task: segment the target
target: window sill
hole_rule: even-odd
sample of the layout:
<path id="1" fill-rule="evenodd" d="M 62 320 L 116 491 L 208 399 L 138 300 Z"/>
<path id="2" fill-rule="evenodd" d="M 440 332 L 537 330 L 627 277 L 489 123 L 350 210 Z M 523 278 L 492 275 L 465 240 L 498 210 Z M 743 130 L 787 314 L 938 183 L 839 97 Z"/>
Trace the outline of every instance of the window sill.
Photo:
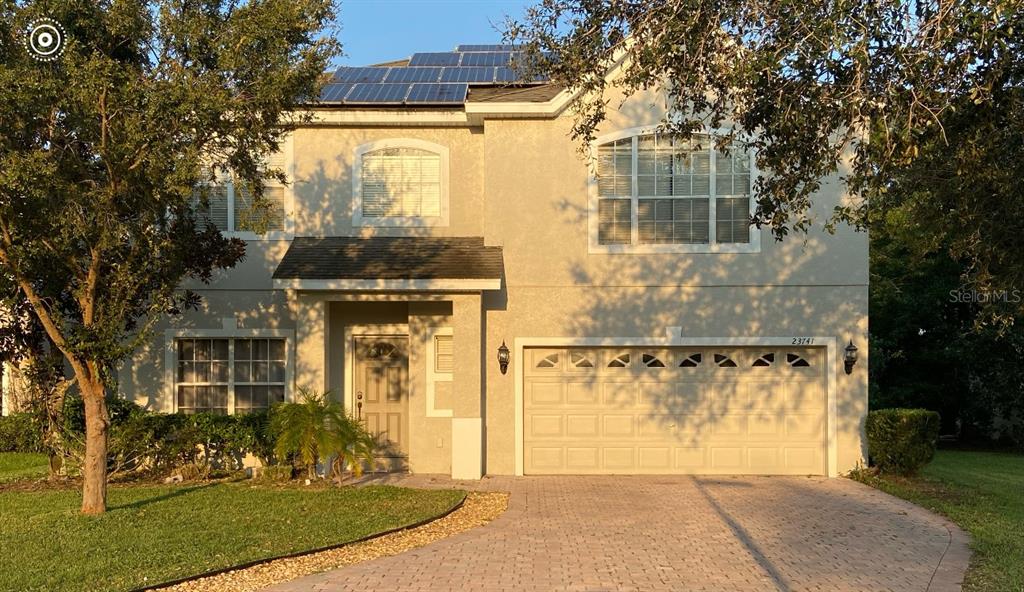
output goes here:
<path id="1" fill-rule="evenodd" d="M 294 233 L 286 231 L 274 231 L 263 233 L 258 233 L 250 231 L 222 231 L 222 235 L 227 238 L 237 238 L 246 241 L 287 241 L 294 238 Z"/>
<path id="2" fill-rule="evenodd" d="M 709 244 L 644 244 L 640 245 L 628 244 L 606 245 L 590 243 L 588 250 L 588 254 L 755 254 L 761 252 L 760 240 L 748 243 L 738 244 L 727 243 Z"/>
<path id="3" fill-rule="evenodd" d="M 416 227 L 445 227 L 449 226 L 449 221 L 447 217 L 364 217 L 354 216 L 352 223 L 354 227 L 382 227 L 393 228 Z"/>

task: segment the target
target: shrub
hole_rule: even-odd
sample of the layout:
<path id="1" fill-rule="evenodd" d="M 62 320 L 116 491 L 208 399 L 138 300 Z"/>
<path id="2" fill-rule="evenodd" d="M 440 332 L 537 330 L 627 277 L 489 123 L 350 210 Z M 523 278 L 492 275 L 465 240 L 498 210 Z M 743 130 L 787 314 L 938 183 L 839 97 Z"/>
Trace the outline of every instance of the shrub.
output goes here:
<path id="1" fill-rule="evenodd" d="M 294 458 L 306 469 L 309 477 L 315 477 L 317 463 L 333 456 L 332 472 L 340 472 L 349 461 L 357 473 L 361 471 L 361 461 L 371 462 L 375 443 L 374 438 L 361 423 L 344 411 L 339 403 L 329 400 L 328 395 L 302 389 L 299 402 L 277 404 L 272 411 L 271 430 L 275 438 L 275 452 L 279 459 Z"/>
<path id="2" fill-rule="evenodd" d="M 29 412 L 14 414 L 0 418 L 0 452 L 44 452 L 42 437 L 42 428 L 34 414 Z"/>
<path id="3" fill-rule="evenodd" d="M 921 409 L 897 409 L 874 410 L 868 413 L 865 427 L 871 459 L 881 472 L 905 475 L 914 474 L 934 457 L 940 424 L 940 417 L 937 412 Z"/>

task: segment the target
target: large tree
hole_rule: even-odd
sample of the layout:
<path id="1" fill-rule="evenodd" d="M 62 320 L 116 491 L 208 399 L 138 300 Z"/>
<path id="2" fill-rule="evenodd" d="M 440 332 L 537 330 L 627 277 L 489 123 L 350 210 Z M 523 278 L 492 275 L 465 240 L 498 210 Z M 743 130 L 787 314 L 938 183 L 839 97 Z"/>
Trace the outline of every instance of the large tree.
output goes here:
<path id="1" fill-rule="evenodd" d="M 904 206 L 933 251 L 943 251 L 962 265 L 964 279 L 974 289 L 987 292 L 1020 289 L 1024 280 L 1024 234 L 1021 227 L 1024 199 L 1019 189 L 1022 161 L 1021 105 L 1024 76 L 1024 4 L 1019 0 L 834 0 L 823 2 L 800 0 L 543 0 L 521 20 L 508 23 L 508 37 L 531 51 L 535 66 L 582 96 L 576 104 L 575 136 L 589 141 L 609 106 L 602 92 L 612 84 L 630 91 L 657 85 L 665 88 L 677 116 L 664 121 L 665 130 L 684 133 L 705 125 L 730 129 L 721 145 L 736 141 L 756 149 L 757 167 L 766 173 L 756 183 L 757 210 L 751 222 L 769 227 L 777 238 L 810 228 L 809 202 L 822 177 L 850 166 L 845 180 L 855 198 L 838 206 L 828 222 L 867 227 L 874 217 Z M 1009 322 L 1022 311 L 1020 304 L 995 301 L 978 320 Z"/>
<path id="2" fill-rule="evenodd" d="M 195 214 L 194 186 L 227 171 L 259 196 L 262 192 L 262 158 L 278 148 L 282 135 L 303 117 L 298 107 L 305 97 L 315 96 L 323 72 L 338 46 L 323 30 L 335 15 L 331 0 L 65 0 L 28 2 L 0 1 L 0 263 L 73 373 L 85 404 L 86 442 L 82 511 L 90 514 L 105 512 L 108 415 L 105 400 L 113 383 L 113 367 L 136 347 L 158 316 L 195 300 L 179 288 L 189 278 L 207 282 L 216 269 L 233 266 L 244 254 L 244 243 L 227 239 Z M 62 27 L 63 50 L 41 57 L 26 40 L 27 29 L 47 17 Z M 53 49 L 53 36 L 40 40 L 44 49 Z"/>

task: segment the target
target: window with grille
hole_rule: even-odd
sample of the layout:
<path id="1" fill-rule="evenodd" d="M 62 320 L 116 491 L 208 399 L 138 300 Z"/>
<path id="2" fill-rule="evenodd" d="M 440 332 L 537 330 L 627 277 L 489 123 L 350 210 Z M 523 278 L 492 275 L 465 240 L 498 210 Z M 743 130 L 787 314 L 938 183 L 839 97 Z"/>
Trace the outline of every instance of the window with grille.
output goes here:
<path id="1" fill-rule="evenodd" d="M 602 245 L 744 245 L 751 243 L 750 220 L 751 169 L 749 154 L 737 145 L 723 152 L 715 149 L 715 139 L 707 134 L 694 134 L 688 137 L 650 133 L 617 140 L 598 146 L 596 169 L 597 203 L 597 244 Z"/>
<path id="2" fill-rule="evenodd" d="M 285 230 L 285 188 L 275 179 L 266 179 L 262 199 L 257 200 L 248 186 L 226 174 L 221 174 L 214 182 L 207 179 L 196 189 L 195 200 L 197 217 L 223 231 L 253 232 L 260 234 L 271 232 L 280 232 Z M 282 153 L 276 153 L 266 159 L 263 169 L 284 170 L 284 161 Z"/>
<path id="3" fill-rule="evenodd" d="M 286 341 L 280 338 L 179 338 L 176 342 L 177 365 L 175 391 L 177 410 L 183 413 L 213 412 L 222 414 L 241 413 L 268 408 L 274 403 L 284 401 L 286 378 Z"/>
<path id="4" fill-rule="evenodd" d="M 447 150 L 442 146 L 414 139 L 397 139 L 378 142 L 360 147 L 356 152 L 356 164 L 354 176 L 354 190 L 357 203 L 355 223 L 369 225 L 434 225 L 447 223 Z"/>

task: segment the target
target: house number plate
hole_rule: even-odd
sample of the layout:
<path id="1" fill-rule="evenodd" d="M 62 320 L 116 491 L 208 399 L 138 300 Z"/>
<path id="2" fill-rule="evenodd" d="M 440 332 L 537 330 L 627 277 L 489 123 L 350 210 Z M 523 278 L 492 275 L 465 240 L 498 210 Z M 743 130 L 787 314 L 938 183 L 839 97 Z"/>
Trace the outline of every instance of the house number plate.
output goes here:
<path id="1" fill-rule="evenodd" d="M 807 345 L 814 345 L 814 338 L 810 337 L 793 337 L 791 344 L 794 345 L 806 346 Z"/>

